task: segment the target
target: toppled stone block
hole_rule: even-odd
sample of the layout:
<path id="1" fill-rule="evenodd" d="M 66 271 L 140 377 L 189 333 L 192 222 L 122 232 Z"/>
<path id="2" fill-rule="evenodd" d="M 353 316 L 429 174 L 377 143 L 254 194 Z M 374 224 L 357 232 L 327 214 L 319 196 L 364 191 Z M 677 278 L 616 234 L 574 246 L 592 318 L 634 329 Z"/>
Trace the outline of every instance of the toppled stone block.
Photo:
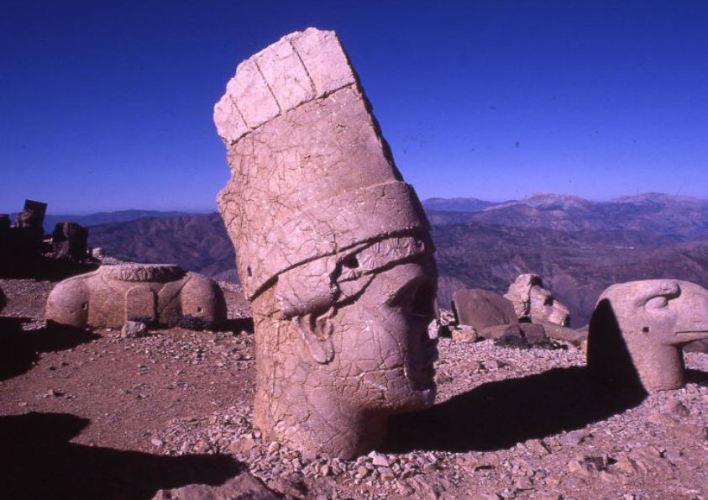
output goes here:
<path id="1" fill-rule="evenodd" d="M 684 365 L 681 347 L 692 341 L 708 338 L 708 291 L 699 285 L 685 281 L 666 279 L 657 279 L 616 284 L 609 287 L 601 294 L 590 322 L 587 350 L 587 365 L 592 374 L 618 387 L 622 386 L 639 385 L 647 392 L 676 389 L 684 384 Z"/>
<path id="2" fill-rule="evenodd" d="M 147 327 L 145 323 L 138 321 L 126 321 L 121 329 L 121 338 L 136 338 L 141 337 L 146 335 L 147 331 Z"/>
<path id="3" fill-rule="evenodd" d="M 518 323 L 513 304 L 499 294 L 490 291 L 479 289 L 464 289 L 455 291 L 453 295 L 452 306 L 458 324 L 471 326 L 478 330 L 497 325 L 505 325 Z"/>
<path id="4" fill-rule="evenodd" d="M 564 326 L 568 326 L 570 322 L 570 313 L 567 307 L 555 299 L 549 290 L 544 287 L 541 277 L 535 274 L 520 274 L 510 286 L 504 297 L 512 302 L 516 314 L 519 319 L 526 319 L 536 322 L 549 322 Z"/>
<path id="5" fill-rule="evenodd" d="M 174 326 L 185 316 L 203 319 L 210 324 L 219 323 L 225 319 L 225 303 L 222 292 L 216 283 L 202 275 L 185 271 L 174 265 L 150 264 L 121 264 L 117 265 L 104 265 L 94 272 L 70 278 L 57 284 L 48 297 L 46 311 L 46 319 L 60 324 L 77 327 L 104 327 L 121 328 L 126 321 L 138 321 L 150 324 Z"/>
<path id="6" fill-rule="evenodd" d="M 433 362 L 436 356 L 435 341 L 428 337 L 428 325 L 433 321 L 437 274 L 427 220 L 413 188 L 403 182 L 371 113 L 371 109 L 335 33 L 310 28 L 285 37 L 241 63 L 214 110 L 214 122 L 226 148 L 232 177 L 217 199 L 220 211 L 238 254 L 237 269 L 245 293 L 252 306 L 255 327 L 257 364 L 254 424 L 268 439 L 278 441 L 309 455 L 319 453 L 348 458 L 368 451 L 383 439 L 388 415 L 431 406 L 434 397 Z"/>

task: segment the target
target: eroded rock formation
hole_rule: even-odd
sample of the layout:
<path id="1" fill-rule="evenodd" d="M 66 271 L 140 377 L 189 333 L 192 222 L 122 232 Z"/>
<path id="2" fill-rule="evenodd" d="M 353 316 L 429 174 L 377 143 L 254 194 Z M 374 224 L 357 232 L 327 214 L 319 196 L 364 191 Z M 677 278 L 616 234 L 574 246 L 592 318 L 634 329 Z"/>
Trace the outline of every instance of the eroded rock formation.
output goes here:
<path id="1" fill-rule="evenodd" d="M 126 321 L 137 321 L 141 323 L 173 326 L 185 320 L 207 326 L 225 320 L 225 305 L 223 295 L 217 284 L 207 277 L 196 273 L 186 272 L 177 266 L 156 264 L 119 264 L 101 266 L 97 271 L 67 279 L 57 284 L 48 297 L 46 311 L 46 319 L 60 324 L 77 327 L 107 327 L 120 328 Z"/>
<path id="2" fill-rule="evenodd" d="M 708 291 L 701 286 L 685 281 L 661 279 L 630 282 L 612 285 L 601 294 L 590 323 L 587 359 L 588 367 L 593 374 L 616 385 L 638 383 L 648 392 L 680 388 L 684 382 L 684 365 L 681 347 L 691 341 L 708 338 Z"/>
<path id="3" fill-rule="evenodd" d="M 549 290 L 544 287 L 541 277 L 535 274 L 520 274 L 510 286 L 504 297 L 512 302 L 517 315 L 521 319 L 527 319 L 536 322 L 549 322 L 568 327 L 570 320 L 570 314 L 567 307 L 555 299 Z"/>
<path id="4" fill-rule="evenodd" d="M 287 36 L 240 64 L 214 111 L 214 122 L 226 146 L 232 177 L 218 197 L 219 208 L 238 255 L 237 270 L 252 307 L 256 339 L 257 373 L 253 424 L 267 436 L 309 454 L 322 453 L 347 459 L 369 449 L 381 441 L 389 414 L 424 408 L 434 399 L 433 363 L 436 353 L 434 341 L 428 338 L 427 327 L 432 319 L 437 276 L 427 221 L 413 189 L 403 182 L 336 34 L 310 28 Z"/>

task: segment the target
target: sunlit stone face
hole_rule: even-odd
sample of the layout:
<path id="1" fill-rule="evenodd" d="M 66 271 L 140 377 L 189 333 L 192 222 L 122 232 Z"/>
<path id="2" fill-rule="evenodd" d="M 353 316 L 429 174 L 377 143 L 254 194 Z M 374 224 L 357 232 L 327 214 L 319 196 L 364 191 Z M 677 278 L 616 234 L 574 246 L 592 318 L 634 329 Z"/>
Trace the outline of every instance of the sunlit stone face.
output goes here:
<path id="1" fill-rule="evenodd" d="M 432 319 L 437 275 L 429 244 L 415 237 L 388 238 L 284 273 L 271 292 L 254 301 L 254 312 L 266 311 L 270 313 L 256 319 L 257 348 L 259 376 L 257 380 L 256 425 L 272 438 L 278 438 L 301 450 L 314 450 L 340 456 L 352 456 L 367 449 L 379 440 L 385 428 L 386 417 L 390 414 L 424 408 L 432 404 L 435 394 L 433 363 L 437 354 L 434 340 L 428 338 L 427 327 Z M 294 306 L 295 299 L 310 306 L 307 310 Z"/>
<path id="2" fill-rule="evenodd" d="M 347 458 L 366 451 L 381 441 L 389 414 L 428 406 L 433 400 L 432 365 L 435 355 L 434 344 L 426 338 L 427 328 L 432 316 L 436 277 L 429 226 L 414 190 L 401 177 L 357 78 L 335 34 L 311 28 L 288 35 L 240 64 L 213 113 L 217 130 L 226 145 L 231 178 L 218 197 L 219 208 L 238 255 L 237 268 L 243 288 L 252 305 L 256 339 L 256 389 L 253 423 L 268 437 L 308 453 L 322 453 Z"/>

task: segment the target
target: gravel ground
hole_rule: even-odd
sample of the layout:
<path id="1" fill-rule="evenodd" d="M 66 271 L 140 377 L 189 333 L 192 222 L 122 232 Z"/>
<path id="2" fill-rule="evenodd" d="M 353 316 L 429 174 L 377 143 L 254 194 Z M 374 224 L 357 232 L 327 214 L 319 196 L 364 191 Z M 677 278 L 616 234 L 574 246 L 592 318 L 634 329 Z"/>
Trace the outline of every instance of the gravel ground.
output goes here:
<path id="1" fill-rule="evenodd" d="M 301 456 L 298 452 L 261 439 L 250 425 L 254 372 L 253 337 L 246 319 L 247 307 L 236 289 L 226 289 L 231 321 L 227 331 L 197 332 L 181 329 L 152 330 L 144 338 L 120 339 L 119 332 L 106 330 L 80 334 L 45 329 L 43 307 L 53 282 L 26 280 L 0 280 L 8 301 L 0 327 L 3 370 L 0 385 L 0 431 L 6 453 L 0 466 L 8 474 L 0 493 L 5 498 L 71 497 L 76 498 L 150 498 L 157 490 L 192 483 L 220 484 L 240 471 L 248 471 L 276 491 L 293 497 L 328 498 L 705 498 L 708 478 L 707 354 L 686 353 L 689 383 L 684 388 L 641 398 L 611 394 L 586 382 L 583 353 L 568 344 L 554 349 L 520 349 L 496 346 L 490 341 L 469 343 L 440 339 L 437 372 L 438 393 L 435 406 L 422 413 L 392 417 L 387 442 L 379 450 L 353 461 Z"/>

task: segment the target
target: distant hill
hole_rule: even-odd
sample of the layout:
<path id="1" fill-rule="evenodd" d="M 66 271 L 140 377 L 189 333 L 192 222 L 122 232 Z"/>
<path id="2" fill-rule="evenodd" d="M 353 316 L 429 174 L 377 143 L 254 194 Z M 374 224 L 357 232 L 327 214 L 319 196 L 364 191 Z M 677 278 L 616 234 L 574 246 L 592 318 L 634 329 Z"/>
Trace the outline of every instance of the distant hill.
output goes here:
<path id="1" fill-rule="evenodd" d="M 499 204 L 500 203 L 491 202 L 474 198 L 430 198 L 422 201 L 424 208 L 429 211 L 442 211 L 453 212 L 474 213 Z"/>
<path id="2" fill-rule="evenodd" d="M 708 237 L 708 200 L 654 193 L 647 194 L 601 202 L 591 201 L 571 196 L 547 194 L 537 195 L 524 199 L 495 205 L 474 213 L 430 211 L 431 224 L 441 224 L 478 223 L 519 227 L 552 229 L 564 231 L 636 231 L 655 236 L 656 242 L 689 241 Z"/>
<path id="3" fill-rule="evenodd" d="M 172 217 L 187 215 L 194 215 L 187 212 L 171 211 L 137 210 L 122 210 L 124 211 L 105 212 L 101 212 L 85 215 L 58 215 L 49 213 L 45 215 L 44 226 L 45 233 L 51 233 L 54 229 L 56 223 L 68 221 L 75 222 L 84 226 L 93 226 L 101 224 L 126 222 L 143 218 L 153 217 L 157 218 Z M 16 213 L 10 214 L 13 224 L 15 220 Z"/>
<path id="4" fill-rule="evenodd" d="M 455 288 L 476 287 L 503 292 L 519 273 L 532 272 L 540 274 L 557 297 L 572 309 L 574 326 L 587 322 L 600 292 L 611 283 L 633 280 L 666 277 L 685 279 L 708 287 L 708 213 L 705 201 L 660 195 L 646 195 L 605 202 L 592 202 L 577 198 L 552 195 L 540 195 L 528 199 L 488 208 L 478 213 L 429 210 L 440 273 L 439 303 L 446 308 Z M 170 262 L 223 280 L 236 280 L 234 251 L 218 213 L 204 215 L 183 215 L 175 217 L 156 217 L 91 227 L 89 244 L 106 248 L 111 254 L 145 262 Z"/>

